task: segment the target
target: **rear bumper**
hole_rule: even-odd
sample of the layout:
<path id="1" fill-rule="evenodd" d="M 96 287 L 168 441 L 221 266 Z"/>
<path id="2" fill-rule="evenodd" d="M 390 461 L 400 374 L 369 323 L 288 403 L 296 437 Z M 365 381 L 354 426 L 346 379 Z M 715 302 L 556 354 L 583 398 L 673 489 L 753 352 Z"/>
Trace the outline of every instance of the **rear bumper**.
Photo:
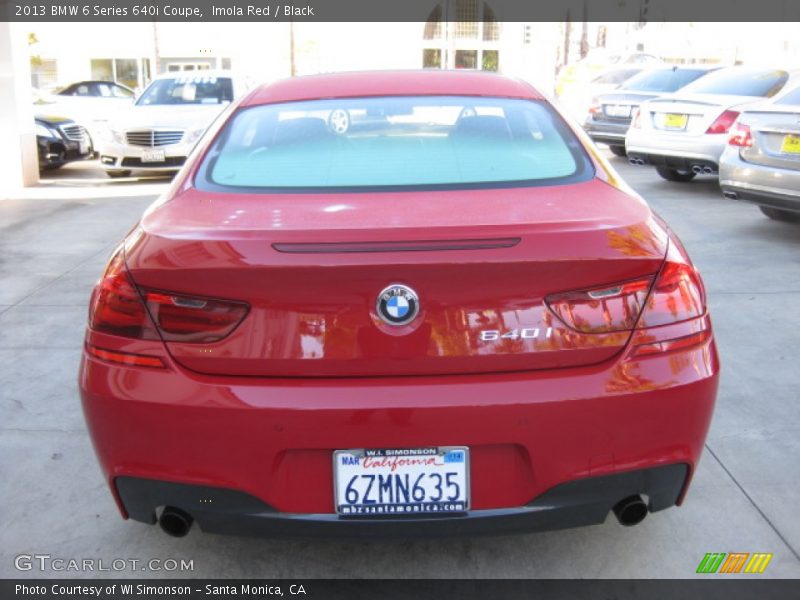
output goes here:
<path id="1" fill-rule="evenodd" d="M 629 156 L 644 159 L 646 163 L 664 167 L 689 170 L 693 165 L 708 166 L 714 170 L 718 168 L 720 157 L 726 145 L 727 135 L 691 135 L 679 133 L 669 133 L 639 129 L 630 129 L 626 136 L 626 149 Z"/>
<path id="2" fill-rule="evenodd" d="M 612 145 L 625 146 L 625 142 L 626 134 L 630 125 L 630 120 L 622 122 L 609 122 L 597 121 L 590 118 L 584 123 L 583 128 L 593 141 Z"/>
<path id="3" fill-rule="evenodd" d="M 701 344 L 681 351 L 633 359 L 624 354 L 594 366 L 483 375 L 363 378 L 269 378 L 204 376 L 176 365 L 160 342 L 127 339 L 90 332 L 88 340 L 96 346 L 161 357 L 168 368 L 158 369 L 108 363 L 83 354 L 79 380 L 83 408 L 96 453 L 123 516 L 152 522 L 153 500 L 142 502 L 125 497 L 123 480 L 131 478 L 231 490 L 257 500 L 265 523 L 278 521 L 278 532 L 296 522 L 323 522 L 325 531 L 337 534 L 353 525 L 352 519 L 334 515 L 332 453 L 335 449 L 464 446 L 470 447 L 470 518 L 493 517 L 492 529 L 510 521 L 534 529 L 546 526 L 538 503 L 549 491 L 574 482 L 682 463 L 689 471 L 680 478 L 687 483 L 700 457 L 712 415 L 720 370 L 713 337 Z M 625 483 L 601 502 L 589 494 L 580 503 L 590 522 L 601 522 L 611 507 L 630 491 Z M 584 524 L 571 509 L 558 509 L 551 518 L 563 526 Z M 660 494 L 655 509 L 682 502 L 686 484 L 680 493 Z M 215 530 L 217 515 L 195 517 L 205 529 Z M 208 511 L 205 505 L 177 506 L 191 513 Z M 646 485 L 634 493 L 652 493 Z"/>
<path id="4" fill-rule="evenodd" d="M 800 171 L 772 167 L 746 162 L 740 158 L 738 149 L 731 147 L 724 152 L 720 164 L 720 185 L 723 193 L 726 197 L 783 210 L 800 212 Z"/>
<path id="5" fill-rule="evenodd" d="M 689 467 L 684 464 L 675 464 L 604 476 L 585 478 L 556 486 L 523 507 L 476 510 L 457 515 L 424 517 L 380 518 L 340 518 L 332 514 L 293 514 L 281 513 L 253 496 L 234 490 L 125 477 L 116 478 L 116 490 L 128 515 L 135 520 L 152 524 L 158 507 L 168 506 L 180 508 L 191 515 L 204 532 L 267 537 L 418 537 L 472 535 L 497 535 L 558 529 L 603 523 L 614 505 L 624 498 L 638 494 L 648 496 L 648 509 L 652 512 L 674 506 L 688 481 Z"/>

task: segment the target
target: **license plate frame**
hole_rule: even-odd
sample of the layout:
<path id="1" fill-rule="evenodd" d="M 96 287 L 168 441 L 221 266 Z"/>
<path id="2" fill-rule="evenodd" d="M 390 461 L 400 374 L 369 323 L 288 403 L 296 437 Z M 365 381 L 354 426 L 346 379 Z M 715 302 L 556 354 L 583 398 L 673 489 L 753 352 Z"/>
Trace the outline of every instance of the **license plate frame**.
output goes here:
<path id="1" fill-rule="evenodd" d="M 786 134 L 783 138 L 780 151 L 781 153 L 793 156 L 800 156 L 800 134 Z"/>
<path id="2" fill-rule="evenodd" d="M 632 113 L 632 106 L 629 105 L 609 104 L 605 106 L 605 114 L 610 117 L 615 118 L 630 118 Z"/>
<path id="3" fill-rule="evenodd" d="M 386 448 L 334 450 L 332 456 L 333 491 L 335 512 L 341 517 L 372 517 L 462 514 L 469 511 L 471 499 L 470 476 L 470 454 L 468 446 L 434 446 L 413 448 Z M 348 488 L 357 495 L 355 503 L 347 501 Z M 421 499 L 416 497 L 416 485 L 424 492 Z M 428 464 L 407 464 L 399 462 L 412 460 Z M 384 490 L 389 497 L 388 502 L 384 502 Z M 453 497 L 454 485 L 458 487 L 457 494 Z M 378 496 L 367 502 L 372 493 Z M 403 493 L 401 502 L 403 487 L 408 490 L 408 494 Z M 455 473 L 454 477 L 448 477 L 448 473 Z"/>
<path id="4" fill-rule="evenodd" d="M 142 163 L 163 163 L 166 161 L 166 157 L 165 150 L 161 149 L 150 149 L 146 150 L 143 150 L 141 154 L 140 159 Z"/>

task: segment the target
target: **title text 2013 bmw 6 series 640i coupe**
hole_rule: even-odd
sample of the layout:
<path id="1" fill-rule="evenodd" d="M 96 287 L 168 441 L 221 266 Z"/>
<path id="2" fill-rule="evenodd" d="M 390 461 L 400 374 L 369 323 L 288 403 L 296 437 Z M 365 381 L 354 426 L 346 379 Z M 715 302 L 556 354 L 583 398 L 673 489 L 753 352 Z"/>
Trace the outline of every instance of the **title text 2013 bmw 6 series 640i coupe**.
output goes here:
<path id="1" fill-rule="evenodd" d="M 261 87 L 230 106 L 205 135 L 166 195 L 149 208 L 115 251 L 93 293 L 79 379 L 84 411 L 101 466 L 122 515 L 183 536 L 195 520 L 203 531 L 260 535 L 399 536 L 519 532 L 602 523 L 612 511 L 625 526 L 683 501 L 702 451 L 716 396 L 719 366 L 702 280 L 676 236 L 537 91 L 525 83 L 489 74 L 454 72 L 377 72 L 301 77 Z"/>

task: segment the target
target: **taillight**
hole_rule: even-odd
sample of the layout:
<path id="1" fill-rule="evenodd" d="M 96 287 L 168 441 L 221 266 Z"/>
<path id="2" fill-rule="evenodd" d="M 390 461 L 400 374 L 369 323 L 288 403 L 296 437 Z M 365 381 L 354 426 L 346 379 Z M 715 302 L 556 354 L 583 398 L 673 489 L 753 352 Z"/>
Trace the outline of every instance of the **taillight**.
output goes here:
<path id="1" fill-rule="evenodd" d="M 97 347 L 88 343 L 85 346 L 87 354 L 104 361 L 133 366 L 156 368 L 165 368 L 165 364 L 159 357 L 125 352 L 113 351 Z"/>
<path id="2" fill-rule="evenodd" d="M 753 139 L 751 134 L 751 130 L 749 126 L 739 122 L 737 122 L 732 127 L 728 141 L 729 145 L 741 147 L 752 147 L 753 143 Z"/>
<path id="3" fill-rule="evenodd" d="M 102 278 L 95 289 L 90 308 L 89 325 L 92 330 L 119 336 L 141 339 L 160 339 L 148 315 L 138 291 L 128 275 L 124 262 L 123 252 L 120 248 L 112 257 Z"/>
<path id="4" fill-rule="evenodd" d="M 589 114 L 593 117 L 601 113 L 602 109 L 600 104 L 597 98 L 593 98 L 590 106 L 588 110 Z"/>
<path id="5" fill-rule="evenodd" d="M 546 299 L 548 307 L 571 329 L 588 334 L 595 334 L 625 331 L 633 331 L 631 356 L 636 357 L 675 351 L 699 345 L 710 339 L 711 333 L 706 310 L 705 293 L 701 279 L 678 243 L 672 242 L 661 270 L 654 276 L 593 289 L 554 294 Z"/>
<path id="6" fill-rule="evenodd" d="M 92 330 L 123 337 L 182 342 L 214 342 L 226 337 L 238 326 L 248 312 L 248 305 L 241 302 L 205 298 L 152 290 L 138 290 L 126 270 L 121 249 L 113 256 L 105 273 L 94 292 L 90 310 L 89 325 Z"/>
<path id="7" fill-rule="evenodd" d="M 706 131 L 707 134 L 726 134 L 739 116 L 739 112 L 730 110 L 726 110 L 710 125 Z"/>
<path id="8" fill-rule="evenodd" d="M 603 333 L 632 330 L 636 323 L 652 283 L 652 278 L 643 278 L 638 280 L 621 283 L 597 289 L 576 291 L 552 295 L 547 298 L 547 303 L 551 310 L 568 326 L 583 333 Z"/>
<path id="9" fill-rule="evenodd" d="M 641 128 L 641 108 L 635 108 L 632 117 L 631 127 L 636 129 Z"/>
<path id="10" fill-rule="evenodd" d="M 631 358 L 672 352 L 702 345 L 711 337 L 710 323 L 706 314 L 706 304 L 705 291 L 699 275 L 678 243 L 671 242 L 664 265 L 658 275 L 638 321 L 632 341 Z"/>
<path id="11" fill-rule="evenodd" d="M 147 307 L 165 341 L 190 342 L 211 342 L 220 340 L 230 334 L 239 324 L 247 314 L 248 306 L 239 302 L 216 300 L 157 291 L 143 291 Z"/>
<path id="12" fill-rule="evenodd" d="M 637 325 L 639 329 L 677 323 L 702 316 L 705 311 L 705 301 L 703 288 L 697 273 L 691 265 L 684 263 L 666 262 L 663 267 L 648 298 L 640 319 Z"/>

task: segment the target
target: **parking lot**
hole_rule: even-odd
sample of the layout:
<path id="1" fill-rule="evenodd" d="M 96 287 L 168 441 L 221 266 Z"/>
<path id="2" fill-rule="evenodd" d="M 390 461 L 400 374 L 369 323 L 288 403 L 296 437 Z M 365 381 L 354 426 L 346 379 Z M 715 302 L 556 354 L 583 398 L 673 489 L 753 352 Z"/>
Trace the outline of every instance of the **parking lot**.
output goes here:
<path id="1" fill-rule="evenodd" d="M 622 175 L 675 229 L 704 275 L 723 367 L 720 394 L 705 453 L 684 507 L 650 515 L 639 527 L 624 528 L 611 516 L 604 525 L 575 530 L 495 538 L 361 542 L 265 540 L 206 535 L 195 527 L 185 539 L 172 539 L 155 527 L 121 520 L 101 475 L 83 422 L 75 380 L 89 293 L 112 248 L 166 184 L 164 180 L 107 180 L 91 163 L 70 164 L 19 199 L 0 200 L 0 475 L 0 511 L 5 516 L 0 538 L 0 577 L 58 577 L 64 572 L 18 571 L 13 564 L 18 554 L 43 554 L 65 559 L 186 559 L 194 562 L 190 573 L 159 571 L 145 573 L 154 577 L 291 577 L 684 578 L 693 576 L 699 562 L 707 552 L 769 552 L 775 555 L 762 577 L 800 577 L 800 442 L 796 433 L 800 415 L 800 334 L 800 226 L 767 220 L 756 207 L 722 198 L 715 177 L 701 176 L 689 184 L 665 182 L 649 168 L 629 166 L 624 158 L 612 158 Z M 137 576 L 145 572 L 126 570 L 112 575 Z"/>

